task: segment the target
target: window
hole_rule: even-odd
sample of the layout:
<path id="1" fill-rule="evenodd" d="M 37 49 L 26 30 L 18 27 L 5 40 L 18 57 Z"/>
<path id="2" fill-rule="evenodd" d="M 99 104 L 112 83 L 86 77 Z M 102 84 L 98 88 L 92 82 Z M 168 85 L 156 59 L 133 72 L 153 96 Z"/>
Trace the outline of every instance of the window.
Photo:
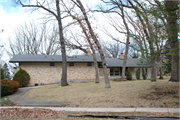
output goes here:
<path id="1" fill-rule="evenodd" d="M 21 66 L 21 63 L 19 63 L 19 66 Z"/>
<path id="2" fill-rule="evenodd" d="M 119 75 L 119 68 L 115 68 L 114 71 L 115 71 L 115 75 Z"/>
<path id="3" fill-rule="evenodd" d="M 102 67 L 102 63 L 98 63 L 98 67 Z"/>
<path id="4" fill-rule="evenodd" d="M 52 62 L 51 61 L 50 66 L 55 66 L 55 64 L 56 63 Z"/>
<path id="5" fill-rule="evenodd" d="M 69 66 L 74 66 L 74 63 L 69 63 Z"/>
<path id="6" fill-rule="evenodd" d="M 110 68 L 110 75 L 113 75 L 113 68 Z"/>
<path id="7" fill-rule="evenodd" d="M 87 63 L 87 66 L 92 66 L 92 63 Z"/>

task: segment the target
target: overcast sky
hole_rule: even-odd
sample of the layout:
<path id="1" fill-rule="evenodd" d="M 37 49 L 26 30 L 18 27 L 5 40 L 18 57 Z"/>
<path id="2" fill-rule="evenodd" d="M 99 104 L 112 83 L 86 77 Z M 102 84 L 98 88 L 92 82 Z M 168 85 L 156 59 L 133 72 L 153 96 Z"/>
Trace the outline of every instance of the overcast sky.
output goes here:
<path id="1" fill-rule="evenodd" d="M 15 28 L 22 23 L 27 22 L 25 21 L 35 20 L 42 17 L 43 15 L 39 13 L 35 12 L 34 11 L 31 15 L 30 10 L 29 12 L 25 11 L 25 8 L 23 8 L 20 6 L 16 5 L 13 3 L 11 2 L 14 0 L 0 0 L 0 45 L 2 45 L 2 43 L 7 50 L 8 46 L 8 38 L 13 36 Z M 100 2 L 100 0 L 82 0 L 83 4 L 90 4 L 89 2 L 91 2 L 91 5 L 94 4 L 96 4 Z M 105 24 L 103 19 L 102 18 L 102 14 L 98 13 L 95 14 L 99 14 L 96 17 L 96 19 L 100 22 L 98 23 Z M 8 61 L 9 59 L 9 57 L 5 54 L 4 54 L 1 59 Z M 103 38 L 103 35 L 102 38 L 103 39 L 105 39 L 106 37 Z M 2 31 L 3 29 L 3 33 Z"/>

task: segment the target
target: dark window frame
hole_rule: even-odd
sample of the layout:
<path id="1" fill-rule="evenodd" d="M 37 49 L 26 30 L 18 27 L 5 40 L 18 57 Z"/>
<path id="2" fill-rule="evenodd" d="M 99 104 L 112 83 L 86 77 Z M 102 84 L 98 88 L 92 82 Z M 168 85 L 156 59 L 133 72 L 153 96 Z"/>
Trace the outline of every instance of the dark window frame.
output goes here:
<path id="1" fill-rule="evenodd" d="M 120 69 L 118 68 L 114 68 L 114 74 L 115 76 L 119 76 L 120 74 Z M 119 71 L 116 71 L 117 70 Z M 117 75 L 117 73 L 118 73 L 118 74 Z"/>
<path id="2" fill-rule="evenodd" d="M 74 66 L 74 64 L 75 63 L 71 62 L 70 61 L 69 66 Z"/>
<path id="3" fill-rule="evenodd" d="M 88 66 L 92 66 L 92 63 L 88 62 L 87 65 Z"/>
<path id="4" fill-rule="evenodd" d="M 110 68 L 110 75 L 113 76 L 114 75 L 114 71 L 113 68 Z"/>
<path id="5" fill-rule="evenodd" d="M 55 63 L 54 62 L 50 62 L 50 66 L 55 66 Z"/>
<path id="6" fill-rule="evenodd" d="M 103 67 L 102 63 L 100 63 L 102 62 L 98 63 L 98 67 Z"/>

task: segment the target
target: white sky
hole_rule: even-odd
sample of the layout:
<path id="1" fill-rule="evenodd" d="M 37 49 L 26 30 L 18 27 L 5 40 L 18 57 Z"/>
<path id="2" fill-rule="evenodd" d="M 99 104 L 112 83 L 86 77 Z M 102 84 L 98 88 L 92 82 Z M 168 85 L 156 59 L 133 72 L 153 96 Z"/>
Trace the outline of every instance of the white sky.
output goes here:
<path id="1" fill-rule="evenodd" d="M 42 17 L 43 15 L 39 13 L 35 12 L 31 13 L 26 11 L 21 6 L 17 6 L 15 7 L 12 3 L 11 5 L 12 0 L 0 0 L 0 34 L 0 45 L 4 44 L 4 48 L 8 49 L 8 39 L 9 37 L 13 37 L 14 31 L 15 28 L 22 23 L 27 22 L 25 21 L 35 20 Z M 105 19 L 103 19 L 103 15 L 101 13 L 97 13 L 96 19 L 98 20 L 98 24 L 106 25 L 105 23 Z M 99 0 L 82 0 L 82 1 L 84 5 L 87 4 L 91 7 L 91 4 L 94 4 L 98 3 L 101 1 Z M 4 53 L 1 59 L 7 61 L 9 60 L 9 57 Z M 100 39 L 108 40 L 107 36 L 104 36 L 102 32 L 99 32 L 99 34 L 102 38 Z M 4 30 L 2 33 L 2 29 Z M 91 3 L 90 5 L 90 1 Z M 2 50 L 1 48 L 0 49 L 1 50 Z M 2 51 L 0 52 L 1 53 Z"/>

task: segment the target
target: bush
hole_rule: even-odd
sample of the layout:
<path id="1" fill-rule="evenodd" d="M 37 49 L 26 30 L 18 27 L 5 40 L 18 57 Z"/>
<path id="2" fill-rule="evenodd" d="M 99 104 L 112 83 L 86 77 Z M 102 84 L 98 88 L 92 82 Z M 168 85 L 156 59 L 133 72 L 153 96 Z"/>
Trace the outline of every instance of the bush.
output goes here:
<path id="1" fill-rule="evenodd" d="M 28 85 L 30 81 L 30 77 L 28 73 L 20 67 L 19 71 L 16 71 L 18 72 L 14 75 L 13 79 L 14 81 L 18 81 L 20 85 L 20 87 L 24 87 Z"/>
<path id="2" fill-rule="evenodd" d="M 136 71 L 136 79 L 139 80 L 140 78 L 140 72 L 138 68 Z"/>
<path id="3" fill-rule="evenodd" d="M 2 97 L 8 95 L 12 94 L 11 90 L 10 92 L 10 87 L 7 85 L 1 85 L 1 95 Z"/>
<path id="4" fill-rule="evenodd" d="M 147 74 L 143 68 L 142 69 L 142 76 L 145 81 L 147 78 Z"/>
<path id="5" fill-rule="evenodd" d="M 38 83 L 33 84 L 36 86 L 38 86 Z"/>
<path id="6" fill-rule="evenodd" d="M 4 71 L 1 67 L 1 79 L 4 79 Z"/>
<path id="7" fill-rule="evenodd" d="M 126 79 L 128 80 L 132 80 L 132 75 L 129 68 L 128 68 L 126 72 Z"/>
<path id="8" fill-rule="evenodd" d="M 4 96 L 9 95 L 15 92 L 15 90 L 16 92 L 19 87 L 19 82 L 10 80 L 8 79 L 4 79 L 2 80 L 1 81 L 1 96 Z"/>

